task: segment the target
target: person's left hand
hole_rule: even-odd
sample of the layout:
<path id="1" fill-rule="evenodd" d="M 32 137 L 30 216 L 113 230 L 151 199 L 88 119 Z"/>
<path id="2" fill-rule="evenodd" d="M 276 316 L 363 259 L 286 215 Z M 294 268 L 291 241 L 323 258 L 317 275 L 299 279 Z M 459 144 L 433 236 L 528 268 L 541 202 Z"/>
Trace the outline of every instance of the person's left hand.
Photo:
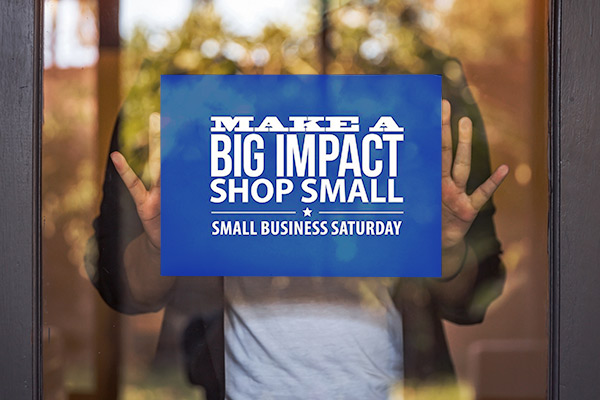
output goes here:
<path id="1" fill-rule="evenodd" d="M 508 166 L 504 165 L 499 166 L 489 178 L 483 183 L 469 196 L 466 192 L 466 185 L 470 174 L 472 137 L 472 121 L 467 117 L 460 118 L 459 125 L 458 144 L 455 158 L 453 163 L 451 129 L 450 125 L 451 107 L 447 100 L 442 100 L 442 150 L 441 169 L 442 191 L 442 250 L 450 249 L 462 243 L 463 239 L 481 208 L 486 203 L 508 174 L 509 170 Z"/>

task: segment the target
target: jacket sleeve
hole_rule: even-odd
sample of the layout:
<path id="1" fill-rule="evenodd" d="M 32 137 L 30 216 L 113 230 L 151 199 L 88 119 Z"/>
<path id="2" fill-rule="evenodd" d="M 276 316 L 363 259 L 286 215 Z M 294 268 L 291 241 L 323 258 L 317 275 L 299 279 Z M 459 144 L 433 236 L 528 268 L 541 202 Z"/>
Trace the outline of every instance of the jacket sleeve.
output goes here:
<path id="1" fill-rule="evenodd" d="M 460 306 L 451 307 L 441 302 L 435 302 L 435 307 L 440 317 L 458 324 L 472 324 L 481 322 L 489 305 L 502 293 L 505 279 L 505 269 L 500 259 L 501 247 L 496 235 L 493 219 L 495 208 L 491 199 L 482 208 L 465 237 L 465 241 L 473 249 L 478 261 L 478 272 L 475 284 L 471 293 L 467 294 L 465 302 Z M 482 117 L 469 89 L 459 62 L 454 59 L 447 59 L 444 71 L 455 71 L 452 79 L 444 74 L 443 79 L 443 97 L 450 101 L 452 108 L 452 117 L 451 121 L 454 153 L 458 142 L 458 120 L 464 116 L 468 116 L 473 121 L 473 136 L 471 174 L 467 183 L 467 194 L 471 193 L 491 175 L 489 149 Z"/>
<path id="2" fill-rule="evenodd" d="M 129 314 L 157 311 L 163 307 L 164 303 L 159 304 L 145 305 L 140 304 L 133 299 L 127 280 L 124 267 L 124 254 L 128 244 L 134 239 L 143 233 L 143 226 L 138 216 L 134 202 L 110 159 L 108 159 L 106 166 L 103 194 L 99 216 L 93 221 L 94 234 L 88 242 L 85 259 L 86 269 L 91 280 L 101 296 L 109 306 L 118 311 Z M 119 121 L 116 122 L 110 146 L 110 153 L 119 149 Z M 135 171 L 139 176 L 141 171 Z"/>

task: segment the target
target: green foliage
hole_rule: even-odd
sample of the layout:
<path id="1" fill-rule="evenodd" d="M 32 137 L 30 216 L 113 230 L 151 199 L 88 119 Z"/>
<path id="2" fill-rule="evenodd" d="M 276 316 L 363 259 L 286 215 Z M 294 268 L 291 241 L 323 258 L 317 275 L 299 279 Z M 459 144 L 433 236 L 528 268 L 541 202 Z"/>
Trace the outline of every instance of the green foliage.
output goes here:
<path id="1" fill-rule="evenodd" d="M 477 1 L 465 0 L 454 6 L 454 0 L 445 0 L 451 7 L 444 11 L 436 10 L 434 0 L 414 1 L 374 0 L 329 1 L 326 15 L 322 15 L 322 4 L 315 0 L 304 30 L 292 29 L 282 26 L 266 26 L 258 37 L 238 37 L 225 28 L 210 2 L 199 2 L 179 30 L 159 35 L 140 28 L 124 46 L 124 87 L 130 88 L 122 113 L 121 124 L 122 150 L 139 173 L 143 172 L 147 153 L 149 116 L 160 109 L 160 74 L 314 74 L 323 71 L 330 74 L 383 74 L 416 73 L 441 74 L 452 83 L 460 84 L 464 81 L 460 65 L 432 46 L 450 49 L 453 45 L 452 37 L 460 37 L 459 44 L 470 49 L 470 56 L 485 53 L 484 49 L 470 47 L 466 35 L 476 36 L 472 29 L 456 23 L 457 18 L 466 18 L 464 14 L 470 12 L 482 19 L 497 17 L 502 24 L 512 29 L 506 36 L 522 35 L 516 22 L 523 20 L 520 12 L 510 18 L 510 7 L 499 5 L 499 1 L 477 12 Z M 492 32 L 487 37 L 475 39 L 478 47 L 494 41 L 493 36 L 503 37 Z M 473 102 L 470 91 L 464 90 L 463 97 L 468 104 Z M 451 28 L 454 35 L 445 34 Z M 440 25 L 442 19 L 447 22 Z"/>

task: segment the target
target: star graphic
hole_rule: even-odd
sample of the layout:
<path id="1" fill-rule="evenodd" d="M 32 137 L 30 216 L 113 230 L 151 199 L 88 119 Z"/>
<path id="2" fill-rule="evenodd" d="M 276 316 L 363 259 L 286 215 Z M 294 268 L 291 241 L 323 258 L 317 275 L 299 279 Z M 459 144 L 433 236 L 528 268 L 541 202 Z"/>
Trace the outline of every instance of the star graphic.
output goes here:
<path id="1" fill-rule="evenodd" d="M 307 217 L 311 217 L 312 211 L 310 208 L 306 207 L 303 211 L 302 209 L 304 215 L 302 216 Z"/>

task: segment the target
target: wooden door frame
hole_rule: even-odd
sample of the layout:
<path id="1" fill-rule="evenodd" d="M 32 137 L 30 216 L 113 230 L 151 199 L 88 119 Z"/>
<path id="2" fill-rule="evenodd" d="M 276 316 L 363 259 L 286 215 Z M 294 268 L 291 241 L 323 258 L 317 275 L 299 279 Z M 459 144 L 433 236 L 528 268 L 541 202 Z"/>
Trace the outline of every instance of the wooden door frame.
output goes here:
<path id="1" fill-rule="evenodd" d="M 595 0 L 563 1 L 555 0 L 551 3 L 549 45 L 550 75 L 550 134 L 549 165 L 550 177 L 549 252 L 550 258 L 549 303 L 549 399 L 596 399 L 600 391 L 598 372 L 600 365 L 600 312 L 600 266 L 600 187 L 597 183 L 600 176 L 600 136 L 598 132 L 600 125 L 600 115 L 598 103 L 600 87 L 600 4 Z"/>
<path id="2" fill-rule="evenodd" d="M 0 344 L 0 399 L 26 399 L 41 398 L 42 387 L 41 336 L 41 176 L 40 164 L 42 109 L 42 20 L 43 0 L 4 0 L 0 9 L 0 209 Z"/>

